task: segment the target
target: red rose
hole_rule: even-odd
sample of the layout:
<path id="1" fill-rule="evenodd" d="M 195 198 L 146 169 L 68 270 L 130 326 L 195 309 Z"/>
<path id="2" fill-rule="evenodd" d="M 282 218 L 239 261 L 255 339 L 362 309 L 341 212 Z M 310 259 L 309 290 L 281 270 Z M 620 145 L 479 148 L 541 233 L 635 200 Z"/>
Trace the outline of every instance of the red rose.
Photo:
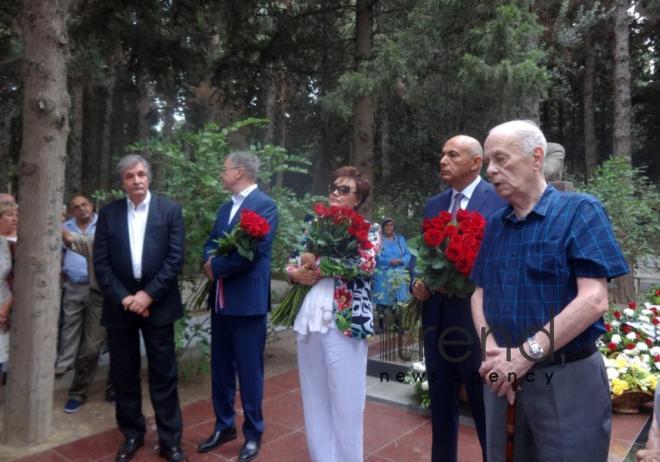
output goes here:
<path id="1" fill-rule="evenodd" d="M 648 345 L 646 346 L 652 347 L 653 345 L 653 341 L 650 339 L 648 337 L 645 341 L 645 343 Z"/>
<path id="2" fill-rule="evenodd" d="M 446 227 L 445 232 L 446 236 L 451 237 L 456 235 L 458 230 L 456 226 L 450 225 Z"/>
<path id="3" fill-rule="evenodd" d="M 636 302 L 632 301 L 628 303 L 628 307 L 632 309 L 636 309 L 637 307 Z"/>
<path id="4" fill-rule="evenodd" d="M 656 325 L 660 324 L 660 319 L 656 317 L 655 316 L 652 320 L 652 324 Z"/>
<path id="5" fill-rule="evenodd" d="M 424 233 L 423 237 L 426 244 L 430 247 L 434 248 L 439 246 L 442 242 L 444 238 L 443 233 L 438 230 L 434 228 L 430 228 Z"/>
<path id="6" fill-rule="evenodd" d="M 635 344 L 631 343 L 630 343 L 626 345 L 626 349 L 627 349 L 631 350 L 635 348 Z"/>
<path id="7" fill-rule="evenodd" d="M 322 217 L 326 215 L 329 211 L 322 203 L 316 203 L 313 208 L 314 212 L 317 216 Z"/>
<path id="8" fill-rule="evenodd" d="M 451 214 L 447 211 L 443 211 L 439 213 L 437 219 L 438 217 L 439 221 L 446 225 L 448 223 L 451 221 Z"/>
<path id="9" fill-rule="evenodd" d="M 607 332 L 611 332 L 612 327 L 611 326 L 609 323 L 605 323 L 604 326 Z"/>
<path id="10" fill-rule="evenodd" d="M 654 357 L 654 362 L 660 362 L 660 354 L 659 354 Z"/>
<path id="11" fill-rule="evenodd" d="M 268 221 L 255 212 L 247 209 L 242 211 L 240 218 L 240 227 L 249 235 L 256 238 L 262 238 L 267 235 L 270 229 L 270 225 Z"/>
<path id="12" fill-rule="evenodd" d="M 655 292 L 655 297 L 660 297 L 660 289 L 656 289 Z"/>
<path id="13" fill-rule="evenodd" d="M 465 275 L 469 274 L 471 270 L 472 262 L 465 258 L 460 258 L 455 264 L 457 271 Z"/>
<path id="14" fill-rule="evenodd" d="M 610 342 L 608 345 L 608 349 L 611 351 L 616 351 L 617 347 L 617 346 L 614 342 Z"/>
<path id="15" fill-rule="evenodd" d="M 624 334 L 628 334 L 628 333 L 632 332 L 632 328 L 628 325 L 623 325 L 622 328 L 622 330 Z"/>
<path id="16" fill-rule="evenodd" d="M 470 213 L 465 210 L 461 209 L 460 208 L 457 212 L 456 217 L 457 221 L 460 222 L 470 218 Z"/>
<path id="17" fill-rule="evenodd" d="M 445 254 L 448 260 L 453 263 L 456 263 L 457 261 L 461 256 L 460 248 L 459 246 L 451 245 L 452 244 L 448 245 L 445 251 Z"/>
<path id="18" fill-rule="evenodd" d="M 617 320 L 621 318 L 621 313 L 618 311 L 614 311 L 613 316 L 614 314 L 614 316 Z"/>

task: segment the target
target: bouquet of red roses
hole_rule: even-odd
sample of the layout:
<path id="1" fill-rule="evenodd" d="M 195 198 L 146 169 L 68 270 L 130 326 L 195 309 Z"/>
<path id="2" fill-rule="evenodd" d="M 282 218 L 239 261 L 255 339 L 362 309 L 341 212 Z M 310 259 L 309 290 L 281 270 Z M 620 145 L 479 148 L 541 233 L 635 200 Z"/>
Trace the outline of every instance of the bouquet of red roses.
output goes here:
<path id="1" fill-rule="evenodd" d="M 254 257 L 254 253 L 260 240 L 264 238 L 270 230 L 270 225 L 267 220 L 255 212 L 246 209 L 241 212 L 239 225 L 234 227 L 230 233 L 225 233 L 225 236 L 217 239 L 218 246 L 212 255 L 217 256 L 224 256 L 235 250 L 243 257 L 251 261 Z"/>
<path id="2" fill-rule="evenodd" d="M 369 232 L 371 225 L 361 216 L 351 208 L 329 207 L 319 203 L 314 206 L 314 217 L 310 222 L 303 238 L 301 246 L 298 250 L 300 254 L 313 254 L 318 258 L 318 262 L 293 259 L 288 264 L 287 271 L 298 266 L 308 266 L 317 265 L 319 277 L 340 277 L 347 280 L 351 280 L 363 275 L 372 273 L 373 268 L 369 268 L 362 254 L 372 248 L 372 244 L 369 240 Z M 294 322 L 297 314 L 307 293 L 311 287 L 299 284 L 294 284 L 291 290 L 287 293 L 282 301 L 271 313 L 271 319 L 273 323 L 290 327 Z M 350 308 L 344 303 L 341 308 L 349 311 L 348 315 L 341 318 L 350 325 Z"/>
<path id="3" fill-rule="evenodd" d="M 215 240 L 219 246 L 210 254 L 216 257 L 229 255 L 234 249 L 243 257 L 251 261 L 254 259 L 254 254 L 259 243 L 270 231 L 270 225 L 267 220 L 255 212 L 250 210 L 245 209 L 241 211 L 239 223 L 230 232 Z M 211 281 L 207 279 L 199 290 L 200 285 L 196 286 L 194 301 L 192 306 L 197 307 L 205 306 L 211 286 Z"/>
<path id="4" fill-rule="evenodd" d="M 448 211 L 443 211 L 437 216 L 430 219 L 425 219 L 422 226 L 423 234 L 409 241 L 410 252 L 416 257 L 416 265 L 417 281 L 421 281 L 432 291 L 441 289 L 449 296 L 465 297 L 474 291 L 474 285 L 468 278 L 479 250 L 483 237 L 486 221 L 482 215 L 473 211 L 458 210 L 455 222 Z M 405 309 L 403 317 L 405 326 L 411 328 L 418 323 L 423 302 L 413 297 Z"/>

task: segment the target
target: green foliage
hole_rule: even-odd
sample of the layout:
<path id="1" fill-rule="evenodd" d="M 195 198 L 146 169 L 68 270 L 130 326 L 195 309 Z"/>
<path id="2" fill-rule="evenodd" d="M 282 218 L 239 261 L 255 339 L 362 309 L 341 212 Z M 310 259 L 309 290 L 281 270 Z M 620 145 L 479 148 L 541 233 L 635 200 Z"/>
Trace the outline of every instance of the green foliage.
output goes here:
<path id="1" fill-rule="evenodd" d="M 222 129 L 211 123 L 200 131 L 192 132 L 181 130 L 164 139 L 151 139 L 145 143 L 131 146 L 134 150 L 147 153 L 154 165 L 154 183 L 158 191 L 182 204 L 186 231 L 184 275 L 194 278 L 199 276 L 203 247 L 216 217 L 219 205 L 230 198 L 230 192 L 223 190 L 219 175 L 225 158 L 231 150 L 229 136 L 239 130 L 266 125 L 268 120 L 248 118 Z M 305 158 L 288 153 L 282 148 L 271 145 L 250 147 L 262 161 L 259 177 L 261 187 L 270 193 L 277 203 L 280 213 L 280 220 L 274 246 L 274 267 L 281 267 L 299 236 L 298 226 L 309 206 L 310 195 L 299 201 L 292 192 L 285 188 L 270 188 L 274 174 L 278 172 L 306 173 L 309 162 Z"/>
<path id="2" fill-rule="evenodd" d="M 184 310 L 184 316 L 175 322 L 175 342 L 176 356 L 179 367 L 179 373 L 184 380 L 189 380 L 190 378 L 208 374 L 210 371 L 210 315 L 206 315 L 205 319 L 201 322 L 193 322 L 191 314 Z M 200 354 L 195 360 L 180 361 L 194 342 L 198 349 Z"/>
<path id="3" fill-rule="evenodd" d="M 630 163 L 623 156 L 613 156 L 597 168 L 595 174 L 588 184 L 583 185 L 580 189 L 597 197 L 603 204 L 612 222 L 615 233 L 620 243 L 625 256 L 634 263 L 641 257 L 654 253 L 650 246 L 650 241 L 657 238 L 660 233 L 660 193 L 656 185 L 652 183 L 642 173 L 641 169 L 631 167 Z"/>

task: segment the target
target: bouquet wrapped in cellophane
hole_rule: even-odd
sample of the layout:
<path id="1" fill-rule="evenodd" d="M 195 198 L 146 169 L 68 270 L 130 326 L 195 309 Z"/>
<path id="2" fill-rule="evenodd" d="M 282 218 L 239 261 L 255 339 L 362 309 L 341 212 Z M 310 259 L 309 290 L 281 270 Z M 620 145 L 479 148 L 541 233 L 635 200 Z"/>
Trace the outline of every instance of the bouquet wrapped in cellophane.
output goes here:
<path id="1" fill-rule="evenodd" d="M 369 232 L 371 225 L 361 216 L 352 209 L 324 205 L 319 203 L 314 206 L 314 218 L 309 222 L 299 251 L 300 255 L 311 254 L 316 256 L 319 261 L 300 261 L 300 257 L 291 261 L 289 267 L 302 266 L 317 268 L 320 277 L 340 277 L 347 280 L 351 280 L 370 273 L 369 269 L 364 267 L 361 253 L 367 251 L 372 248 L 372 244 L 369 240 Z M 271 312 L 271 319 L 274 324 L 282 325 L 288 327 L 292 326 L 304 299 L 311 287 L 295 283 L 278 306 Z"/>

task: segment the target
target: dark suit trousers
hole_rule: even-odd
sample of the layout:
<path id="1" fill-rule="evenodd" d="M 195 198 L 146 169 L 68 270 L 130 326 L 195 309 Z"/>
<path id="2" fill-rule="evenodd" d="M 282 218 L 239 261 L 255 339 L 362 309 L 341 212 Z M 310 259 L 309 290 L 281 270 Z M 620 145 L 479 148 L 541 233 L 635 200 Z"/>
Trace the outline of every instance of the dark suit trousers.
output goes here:
<path id="1" fill-rule="evenodd" d="M 478 373 L 481 361 L 480 343 L 473 324 L 468 300 L 457 305 L 450 303 L 440 303 L 440 306 L 426 306 L 423 313 L 424 345 L 427 376 L 431 401 L 433 442 L 432 447 L 432 462 L 455 462 L 457 458 L 457 450 L 459 415 L 459 391 L 461 383 L 465 386 L 485 462 L 486 434 L 483 394 L 483 386 Z M 461 343 L 468 343 L 468 339 L 473 341 L 466 345 Z"/>
<path id="2" fill-rule="evenodd" d="M 238 375 L 241 399 L 244 416 L 243 433 L 246 440 L 260 440 L 264 429 L 262 410 L 264 371 L 263 360 L 266 336 L 266 316 L 229 316 L 212 314 L 212 393 L 214 409 L 216 417 L 216 430 L 222 430 L 235 425 L 234 416 L 234 405 L 236 389 L 236 375 Z"/>
<path id="3" fill-rule="evenodd" d="M 139 320 L 128 328 L 120 329 L 108 328 L 108 343 L 110 355 L 110 370 L 112 385 L 116 394 L 116 417 L 120 431 L 128 438 L 143 436 L 146 430 L 142 406 L 140 371 L 140 331 L 142 331 L 148 362 L 149 390 L 155 413 L 159 441 L 163 446 L 180 446 L 182 431 L 182 421 L 177 389 L 177 372 L 175 352 L 173 323 L 160 326 L 147 326 Z"/>

